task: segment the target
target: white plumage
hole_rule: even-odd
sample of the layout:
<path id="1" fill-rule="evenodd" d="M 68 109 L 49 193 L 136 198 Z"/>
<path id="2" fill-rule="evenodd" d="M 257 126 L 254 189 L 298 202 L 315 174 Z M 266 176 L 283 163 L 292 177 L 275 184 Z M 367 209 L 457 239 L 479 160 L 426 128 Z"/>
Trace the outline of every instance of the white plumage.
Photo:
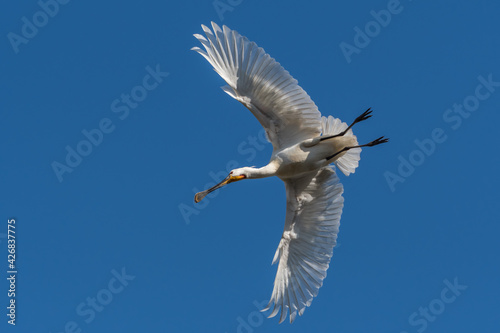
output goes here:
<path id="1" fill-rule="evenodd" d="M 343 205 L 343 188 L 332 167 L 325 167 L 317 171 L 301 177 L 286 180 L 287 207 L 284 231 L 274 258 L 273 263 L 279 260 L 278 268 L 270 303 L 265 310 L 271 307 L 274 301 L 273 311 L 270 316 L 276 315 L 280 308 L 282 309 L 280 323 L 284 320 L 289 309 L 290 313 L 290 321 L 293 322 L 297 313 L 302 314 L 307 306 L 311 304 L 313 297 L 316 297 L 326 275 L 336 242 Z"/>
<path id="2" fill-rule="evenodd" d="M 223 31 L 213 22 L 214 34 L 207 26 L 202 26 L 207 38 L 197 34 L 193 35 L 205 46 L 206 52 L 197 47 L 193 48 L 207 59 L 217 72 L 228 84 L 223 90 L 249 108 L 265 129 L 270 140 L 276 150 L 315 136 L 319 135 L 321 131 L 321 115 L 313 101 L 286 70 L 253 42 L 224 26 Z"/>
<path id="3" fill-rule="evenodd" d="M 347 176 L 354 172 L 358 165 L 360 158 L 361 148 L 354 148 L 349 150 L 341 157 L 334 161 L 335 165 Z M 322 136 L 334 135 L 340 133 L 349 127 L 346 123 L 342 122 L 337 118 L 330 116 L 327 118 L 323 116 L 321 120 L 322 130 Z M 353 134 L 350 128 L 345 135 L 352 136 Z"/>
<path id="4" fill-rule="evenodd" d="M 269 164 L 261 168 L 247 167 L 232 170 L 226 179 L 210 189 L 196 194 L 195 201 L 199 202 L 209 193 L 229 183 L 244 179 L 278 176 L 285 182 L 287 201 L 285 228 L 272 263 L 279 262 L 273 290 L 268 307 L 264 310 L 272 309 L 270 317 L 275 316 L 281 309 L 280 324 L 290 311 L 290 323 L 309 306 L 323 283 L 336 242 L 343 205 L 343 188 L 331 164 L 334 163 L 346 175 L 355 172 L 360 158 L 361 147 L 376 145 L 388 141 L 382 137 L 364 145 L 359 145 L 350 128 L 355 124 L 370 117 L 370 109 L 357 118 L 350 126 L 333 117 L 322 117 L 316 105 L 290 74 L 261 48 L 237 32 L 226 27 L 221 28 L 212 22 L 213 31 L 202 25 L 206 37 L 198 34 L 194 35 L 206 49 L 192 48 L 205 57 L 215 70 L 227 83 L 222 89 L 249 109 L 265 129 L 268 138 L 274 148 Z"/>

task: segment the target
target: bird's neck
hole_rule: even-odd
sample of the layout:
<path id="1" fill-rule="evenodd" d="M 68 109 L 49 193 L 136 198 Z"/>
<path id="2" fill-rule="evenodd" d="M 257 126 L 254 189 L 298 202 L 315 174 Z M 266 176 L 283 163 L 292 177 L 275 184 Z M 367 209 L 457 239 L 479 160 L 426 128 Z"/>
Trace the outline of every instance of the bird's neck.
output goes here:
<path id="1" fill-rule="evenodd" d="M 249 167 L 250 171 L 249 174 L 250 178 L 263 178 L 270 177 L 276 175 L 277 167 L 278 166 L 274 163 L 272 162 L 267 165 L 263 167 L 259 168 Z"/>

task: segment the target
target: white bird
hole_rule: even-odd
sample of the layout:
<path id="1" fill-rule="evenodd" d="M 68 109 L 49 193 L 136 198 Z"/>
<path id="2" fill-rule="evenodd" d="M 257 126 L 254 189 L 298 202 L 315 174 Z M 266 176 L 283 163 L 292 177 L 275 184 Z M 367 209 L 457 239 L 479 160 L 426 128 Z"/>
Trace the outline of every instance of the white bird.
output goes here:
<path id="1" fill-rule="evenodd" d="M 281 308 L 280 323 L 284 321 L 290 310 L 290 322 L 294 322 L 297 312 L 300 316 L 317 295 L 325 277 L 336 242 L 343 205 L 343 188 L 331 163 L 334 163 L 346 176 L 354 172 L 360 158 L 361 147 L 377 145 L 389 141 L 381 137 L 367 144 L 359 145 L 351 129 L 353 125 L 370 117 L 371 109 L 366 111 L 349 126 L 332 116 L 322 117 L 317 107 L 309 96 L 283 67 L 253 42 L 225 26 L 221 29 L 218 25 L 212 22 L 213 33 L 208 27 L 201 25 L 207 37 L 197 34 L 193 35 L 204 45 L 205 51 L 197 47 L 191 48 L 206 58 L 216 71 L 227 83 L 222 89 L 249 109 L 265 129 L 268 140 L 273 144 L 273 152 L 269 164 L 261 168 L 247 167 L 235 169 L 219 184 L 195 195 L 195 202 L 199 202 L 209 193 L 229 183 L 241 180 L 277 176 L 285 182 L 287 201 L 285 227 L 272 263 L 279 262 L 271 299 L 265 311 L 273 307 L 269 317 L 275 316 Z"/>

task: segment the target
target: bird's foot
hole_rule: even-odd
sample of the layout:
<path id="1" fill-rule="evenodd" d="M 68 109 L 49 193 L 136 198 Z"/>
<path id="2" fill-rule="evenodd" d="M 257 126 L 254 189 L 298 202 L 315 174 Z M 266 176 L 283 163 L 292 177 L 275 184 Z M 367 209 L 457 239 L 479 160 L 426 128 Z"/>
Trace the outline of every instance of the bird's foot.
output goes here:
<path id="1" fill-rule="evenodd" d="M 351 127 L 355 124 L 359 122 L 363 121 L 371 117 L 372 115 L 371 116 L 372 111 L 371 108 L 368 108 L 364 113 L 357 117 L 351 125 L 350 127 Z"/>
<path id="2" fill-rule="evenodd" d="M 359 147 L 366 147 L 364 146 L 370 147 L 375 146 L 380 144 L 385 143 L 389 141 L 389 138 L 384 138 L 383 136 L 379 138 L 378 138 L 375 140 L 366 144 L 358 146 Z"/>
<path id="3" fill-rule="evenodd" d="M 335 135 L 327 136 L 321 138 L 320 141 L 321 141 L 345 135 L 355 124 L 365 120 L 371 117 L 372 115 L 371 116 L 372 111 L 371 108 L 368 108 L 364 113 L 359 116 L 343 131 Z"/>
<path id="4" fill-rule="evenodd" d="M 389 141 L 389 139 L 382 136 L 366 144 L 355 146 L 345 147 L 339 151 L 332 155 L 326 158 L 327 161 L 333 158 L 339 154 L 354 148 L 369 147 L 375 146 L 380 144 L 385 143 Z"/>

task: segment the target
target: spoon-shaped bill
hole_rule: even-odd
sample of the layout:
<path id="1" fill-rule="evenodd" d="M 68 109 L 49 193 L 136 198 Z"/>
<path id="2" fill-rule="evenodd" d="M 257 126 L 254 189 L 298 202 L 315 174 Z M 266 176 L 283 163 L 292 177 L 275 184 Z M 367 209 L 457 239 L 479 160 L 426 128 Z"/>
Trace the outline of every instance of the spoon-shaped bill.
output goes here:
<path id="1" fill-rule="evenodd" d="M 214 191 L 222 187 L 228 183 L 230 182 L 231 176 L 232 175 L 228 175 L 227 177 L 218 184 L 204 191 L 203 191 L 196 193 L 194 199 L 195 203 L 197 203 L 201 201 L 205 196 Z"/>
<path id="2" fill-rule="evenodd" d="M 199 202 L 209 193 L 207 189 L 206 191 L 204 191 L 196 193 L 194 199 L 195 203 L 198 203 Z"/>
<path id="3" fill-rule="evenodd" d="M 199 192 L 195 194 L 194 200 L 196 204 L 197 203 L 200 202 L 205 196 L 214 191 L 224 186 L 229 183 L 240 180 L 246 178 L 246 177 L 242 175 L 238 176 L 232 176 L 230 173 L 227 177 L 218 184 L 204 191 Z"/>

